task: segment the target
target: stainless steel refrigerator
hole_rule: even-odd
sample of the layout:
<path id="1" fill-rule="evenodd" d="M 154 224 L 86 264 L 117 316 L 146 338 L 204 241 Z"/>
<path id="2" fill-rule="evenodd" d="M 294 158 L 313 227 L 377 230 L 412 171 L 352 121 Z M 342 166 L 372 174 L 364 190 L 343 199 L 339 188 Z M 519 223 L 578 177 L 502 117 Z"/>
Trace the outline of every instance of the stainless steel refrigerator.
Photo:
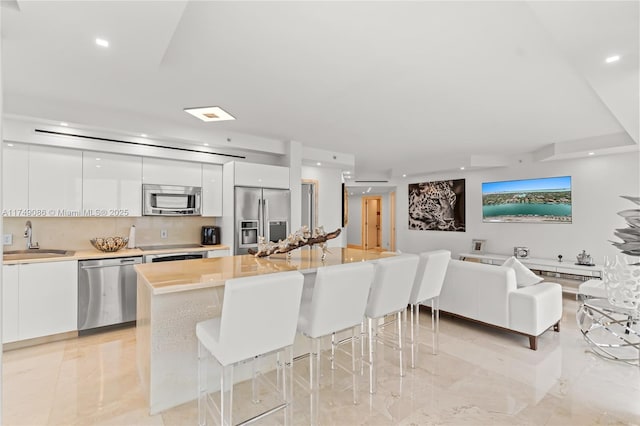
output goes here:
<path id="1" fill-rule="evenodd" d="M 249 248 L 257 250 L 258 238 L 262 236 L 268 241 L 276 242 L 281 239 L 285 239 L 290 232 L 289 226 L 290 222 L 290 191 L 283 189 L 275 189 L 244 187 L 235 187 L 235 207 L 234 211 L 235 233 L 235 254 L 247 254 Z"/>

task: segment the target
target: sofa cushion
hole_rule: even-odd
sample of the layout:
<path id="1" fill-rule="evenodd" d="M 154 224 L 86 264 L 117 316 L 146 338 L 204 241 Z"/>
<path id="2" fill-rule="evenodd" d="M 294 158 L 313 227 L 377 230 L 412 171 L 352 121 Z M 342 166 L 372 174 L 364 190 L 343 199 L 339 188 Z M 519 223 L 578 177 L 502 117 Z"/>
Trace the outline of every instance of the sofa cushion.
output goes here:
<path id="1" fill-rule="evenodd" d="M 524 287 L 536 284 L 542 281 L 543 279 L 535 274 L 524 265 L 518 260 L 512 256 L 504 262 L 502 266 L 511 267 L 515 271 L 516 277 L 517 287 Z"/>

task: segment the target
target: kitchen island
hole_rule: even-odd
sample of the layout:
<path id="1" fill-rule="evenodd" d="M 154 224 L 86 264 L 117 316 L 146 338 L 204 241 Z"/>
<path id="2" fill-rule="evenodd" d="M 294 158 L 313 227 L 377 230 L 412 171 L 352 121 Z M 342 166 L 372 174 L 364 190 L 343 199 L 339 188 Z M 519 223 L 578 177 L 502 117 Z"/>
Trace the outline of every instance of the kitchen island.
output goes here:
<path id="1" fill-rule="evenodd" d="M 372 261 L 394 255 L 346 248 L 332 248 L 323 261 L 320 248 L 304 248 L 291 252 L 290 258 L 285 254 L 262 258 L 246 255 L 135 265 L 138 277 L 137 294 L 137 363 L 139 375 L 146 393 L 149 404 L 150 413 L 154 414 L 197 398 L 197 339 L 195 333 L 196 323 L 209 318 L 220 316 L 225 282 L 229 279 L 297 270 L 305 274 L 305 288 L 313 284 L 314 274 L 318 267 L 365 261 Z"/>

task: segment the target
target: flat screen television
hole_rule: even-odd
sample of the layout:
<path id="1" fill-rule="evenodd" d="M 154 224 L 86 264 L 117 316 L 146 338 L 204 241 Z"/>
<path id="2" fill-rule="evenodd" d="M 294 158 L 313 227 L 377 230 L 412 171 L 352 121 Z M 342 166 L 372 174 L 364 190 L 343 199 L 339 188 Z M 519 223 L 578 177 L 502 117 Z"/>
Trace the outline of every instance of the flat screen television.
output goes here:
<path id="1" fill-rule="evenodd" d="M 572 205 L 571 176 L 542 178 L 482 183 L 482 206 L 483 222 L 536 223 L 572 223 Z"/>

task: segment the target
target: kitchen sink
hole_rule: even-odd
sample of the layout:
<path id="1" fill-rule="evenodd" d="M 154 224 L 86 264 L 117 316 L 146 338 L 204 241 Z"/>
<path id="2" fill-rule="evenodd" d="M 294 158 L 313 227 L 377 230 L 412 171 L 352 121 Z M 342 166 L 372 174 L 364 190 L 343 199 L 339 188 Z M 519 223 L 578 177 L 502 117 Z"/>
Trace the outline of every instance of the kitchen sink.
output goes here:
<path id="1" fill-rule="evenodd" d="M 30 249 L 28 250 L 19 250 L 5 251 L 3 254 L 3 260 L 5 261 L 18 260 L 35 259 L 57 257 L 62 257 L 73 256 L 75 253 L 75 251 L 62 250 L 50 249 Z"/>

